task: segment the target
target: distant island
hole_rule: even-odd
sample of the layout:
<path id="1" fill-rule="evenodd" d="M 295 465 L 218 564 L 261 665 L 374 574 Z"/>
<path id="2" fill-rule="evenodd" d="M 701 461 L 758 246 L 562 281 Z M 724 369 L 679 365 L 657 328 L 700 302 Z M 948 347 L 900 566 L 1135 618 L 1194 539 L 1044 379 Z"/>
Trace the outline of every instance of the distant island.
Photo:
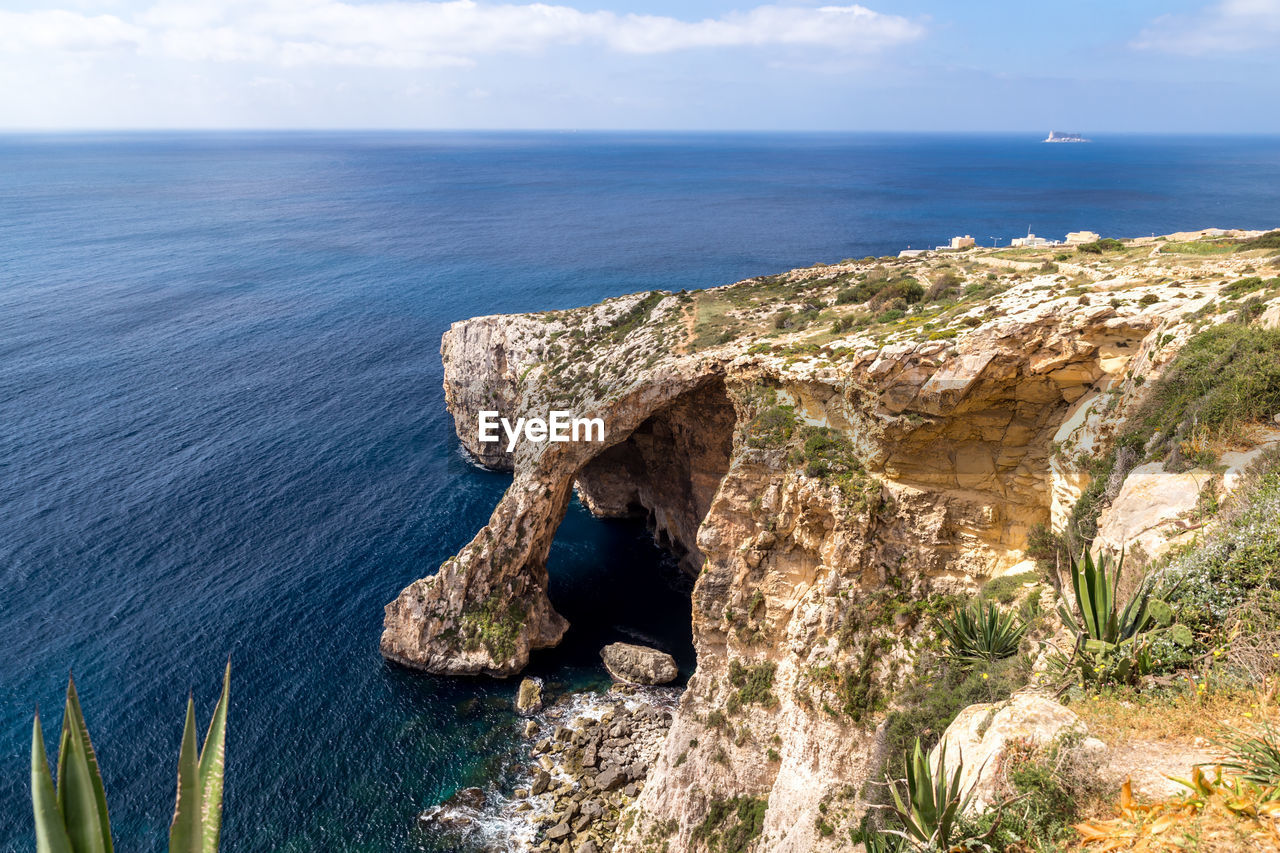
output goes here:
<path id="1" fill-rule="evenodd" d="M 1049 134 L 1043 141 L 1047 143 L 1087 143 L 1093 141 L 1077 133 L 1069 132 L 1061 133 L 1051 130 Z"/>

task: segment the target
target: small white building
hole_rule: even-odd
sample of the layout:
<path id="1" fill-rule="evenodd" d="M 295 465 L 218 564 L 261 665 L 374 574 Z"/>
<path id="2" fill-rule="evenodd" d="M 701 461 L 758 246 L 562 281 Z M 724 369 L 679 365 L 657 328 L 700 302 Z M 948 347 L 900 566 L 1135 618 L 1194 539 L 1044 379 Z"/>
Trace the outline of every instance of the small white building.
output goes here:
<path id="1" fill-rule="evenodd" d="M 1038 237 L 1032 233 L 1028 233 L 1026 237 L 1013 238 L 1010 242 L 1010 247 L 1042 247 L 1052 245 L 1051 241 L 1044 238 Z"/>
<path id="2" fill-rule="evenodd" d="M 1078 231 L 1074 232 L 1070 232 L 1066 235 L 1065 242 L 1068 245 L 1075 245 L 1096 242 L 1101 239 L 1098 233 L 1090 231 Z"/>
<path id="3" fill-rule="evenodd" d="M 941 252 L 962 251 L 975 246 L 975 240 L 969 234 L 962 237 L 958 236 L 952 237 L 948 245 L 938 246 L 934 250 Z"/>

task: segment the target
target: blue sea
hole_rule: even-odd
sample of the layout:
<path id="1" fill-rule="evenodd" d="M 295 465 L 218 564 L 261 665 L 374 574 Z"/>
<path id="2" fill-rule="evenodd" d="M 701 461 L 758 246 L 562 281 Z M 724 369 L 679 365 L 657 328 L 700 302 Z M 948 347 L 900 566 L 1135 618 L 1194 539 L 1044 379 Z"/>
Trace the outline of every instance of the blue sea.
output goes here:
<path id="1" fill-rule="evenodd" d="M 436 678 L 385 664 L 377 651 L 383 605 L 458 549 L 485 521 L 510 478 L 474 468 L 460 451 L 443 403 L 438 342 L 450 323 L 473 315 L 570 307 L 637 290 L 696 288 L 810 264 L 939 244 L 957 233 L 988 239 L 1089 229 L 1117 237 L 1205 227 L 1280 227 L 1280 138 L 1117 137 L 1085 145 L 1045 145 L 1028 136 L 461 134 L 0 135 L 0 851 L 33 850 L 28 784 L 31 715 L 38 704 L 54 750 L 66 676 L 74 671 L 104 773 L 119 850 L 165 850 L 184 701 L 192 690 L 204 725 L 228 654 L 233 668 L 224 849 L 230 851 L 390 851 L 439 848 L 415 826 L 414 815 L 463 786 L 511 778 L 513 681 Z M 692 671 L 688 583 L 636 523 L 595 521 L 574 504 L 550 554 L 551 600 L 574 624 L 562 647 L 537 654 L 532 667 L 556 691 L 603 685 L 597 648 L 624 638 L 665 646 Z"/>

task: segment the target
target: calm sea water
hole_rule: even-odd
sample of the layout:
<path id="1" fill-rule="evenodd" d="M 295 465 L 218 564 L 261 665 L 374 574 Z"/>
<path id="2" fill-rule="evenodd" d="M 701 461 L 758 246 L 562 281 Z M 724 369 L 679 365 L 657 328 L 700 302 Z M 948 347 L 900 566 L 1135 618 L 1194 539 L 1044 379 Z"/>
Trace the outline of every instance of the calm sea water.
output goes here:
<path id="1" fill-rule="evenodd" d="M 1280 139 L 1107 138 L 1086 146 L 1041 146 L 1034 137 L 840 136 L 391 135 L 0 136 L 0 851 L 33 850 L 27 784 L 31 710 L 40 703 L 53 749 L 66 673 L 74 669 L 101 760 L 120 849 L 164 849 L 183 704 L 192 688 L 206 719 L 227 654 L 234 664 L 224 849 L 378 851 L 429 848 L 412 816 L 458 788 L 502 775 L 511 741 L 513 682 L 435 678 L 385 665 L 377 653 L 382 605 L 461 546 L 486 519 L 508 478 L 472 468 L 458 451 L 440 391 L 439 337 L 450 322 L 476 314 L 568 307 L 639 289 L 705 286 L 811 263 L 934 245 L 956 234 L 1058 236 L 1078 228 L 1125 236 L 1211 226 L 1280 226 Z M 687 588 L 637 525 L 594 521 L 574 505 L 551 554 L 552 599 L 574 624 L 563 648 L 537 655 L 533 670 L 566 687 L 600 683 L 596 649 L 628 636 L 668 647 L 691 669 Z"/>

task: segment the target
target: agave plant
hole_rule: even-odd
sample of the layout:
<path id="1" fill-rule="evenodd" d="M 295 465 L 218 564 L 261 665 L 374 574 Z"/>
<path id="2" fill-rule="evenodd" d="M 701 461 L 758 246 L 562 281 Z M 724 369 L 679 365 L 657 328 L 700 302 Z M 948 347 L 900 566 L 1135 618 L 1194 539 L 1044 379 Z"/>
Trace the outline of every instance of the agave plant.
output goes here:
<path id="1" fill-rule="evenodd" d="M 1122 553 L 1112 572 L 1110 555 L 1102 554 L 1095 562 L 1086 545 L 1081 560 L 1071 559 L 1072 587 L 1079 616 L 1063 603 L 1058 610 L 1063 622 L 1078 638 L 1075 657 L 1083 678 L 1089 681 L 1130 681 L 1152 670 L 1152 660 L 1147 636 L 1158 629 L 1166 630 L 1173 641 L 1186 646 L 1192 642 L 1190 631 L 1184 626 L 1173 625 L 1173 612 L 1167 603 L 1154 595 L 1150 584 L 1144 582 L 1121 608 L 1119 601 L 1119 587 L 1124 558 Z"/>
<path id="2" fill-rule="evenodd" d="M 1091 640 L 1113 644 L 1132 638 L 1147 628 L 1154 619 L 1150 604 L 1152 595 L 1145 585 L 1131 598 L 1122 611 L 1118 609 L 1118 591 L 1124 560 L 1123 552 L 1112 574 L 1110 554 L 1101 554 L 1096 562 L 1086 547 L 1079 562 L 1073 556 L 1070 563 L 1073 590 L 1081 618 L 1077 620 L 1075 614 L 1065 605 L 1060 605 L 1059 612 L 1065 625 L 1078 635 L 1082 634 Z"/>
<path id="3" fill-rule="evenodd" d="M 907 843 L 902 837 L 887 831 L 872 832 L 863 836 L 861 840 L 864 846 L 865 853 L 903 853 L 907 848 Z"/>
<path id="4" fill-rule="evenodd" d="M 38 853 L 112 853 L 113 845 L 105 793 L 96 757 L 79 702 L 73 679 L 69 679 L 58 757 L 56 790 L 50 770 L 38 711 L 33 722 L 31 784 Z M 202 748 L 197 754 L 194 703 L 189 696 L 178 769 L 177 796 L 170 832 L 170 853 L 217 853 L 220 837 L 227 707 L 229 696 L 230 665 L 228 661 L 221 694 Z"/>
<path id="5" fill-rule="evenodd" d="M 962 817 L 974 794 L 964 795 L 961 782 L 964 761 L 959 762 L 949 778 L 946 773 L 946 741 L 940 746 L 936 774 L 917 737 L 913 752 L 908 754 L 906 762 L 906 778 L 900 781 L 905 791 L 899 793 L 899 783 L 890 782 L 890 790 L 894 803 L 887 807 L 902 824 L 902 830 L 882 830 L 881 834 L 895 836 L 904 840 L 908 848 L 915 850 L 944 851 L 979 847 L 995 828 L 977 836 L 967 830 Z"/>
<path id="6" fill-rule="evenodd" d="M 996 603 L 978 601 L 939 620 L 937 627 L 948 646 L 948 657 L 964 665 L 974 665 L 1006 658 L 1015 655 L 1028 626 L 1013 613 L 1002 613 Z"/>
<path id="7" fill-rule="evenodd" d="M 1253 784 L 1280 789 L 1280 731 L 1265 723 L 1259 731 L 1253 734 L 1229 733 L 1219 741 L 1228 753 L 1228 758 L 1220 763 L 1221 767 L 1235 772 L 1242 779 Z"/>

